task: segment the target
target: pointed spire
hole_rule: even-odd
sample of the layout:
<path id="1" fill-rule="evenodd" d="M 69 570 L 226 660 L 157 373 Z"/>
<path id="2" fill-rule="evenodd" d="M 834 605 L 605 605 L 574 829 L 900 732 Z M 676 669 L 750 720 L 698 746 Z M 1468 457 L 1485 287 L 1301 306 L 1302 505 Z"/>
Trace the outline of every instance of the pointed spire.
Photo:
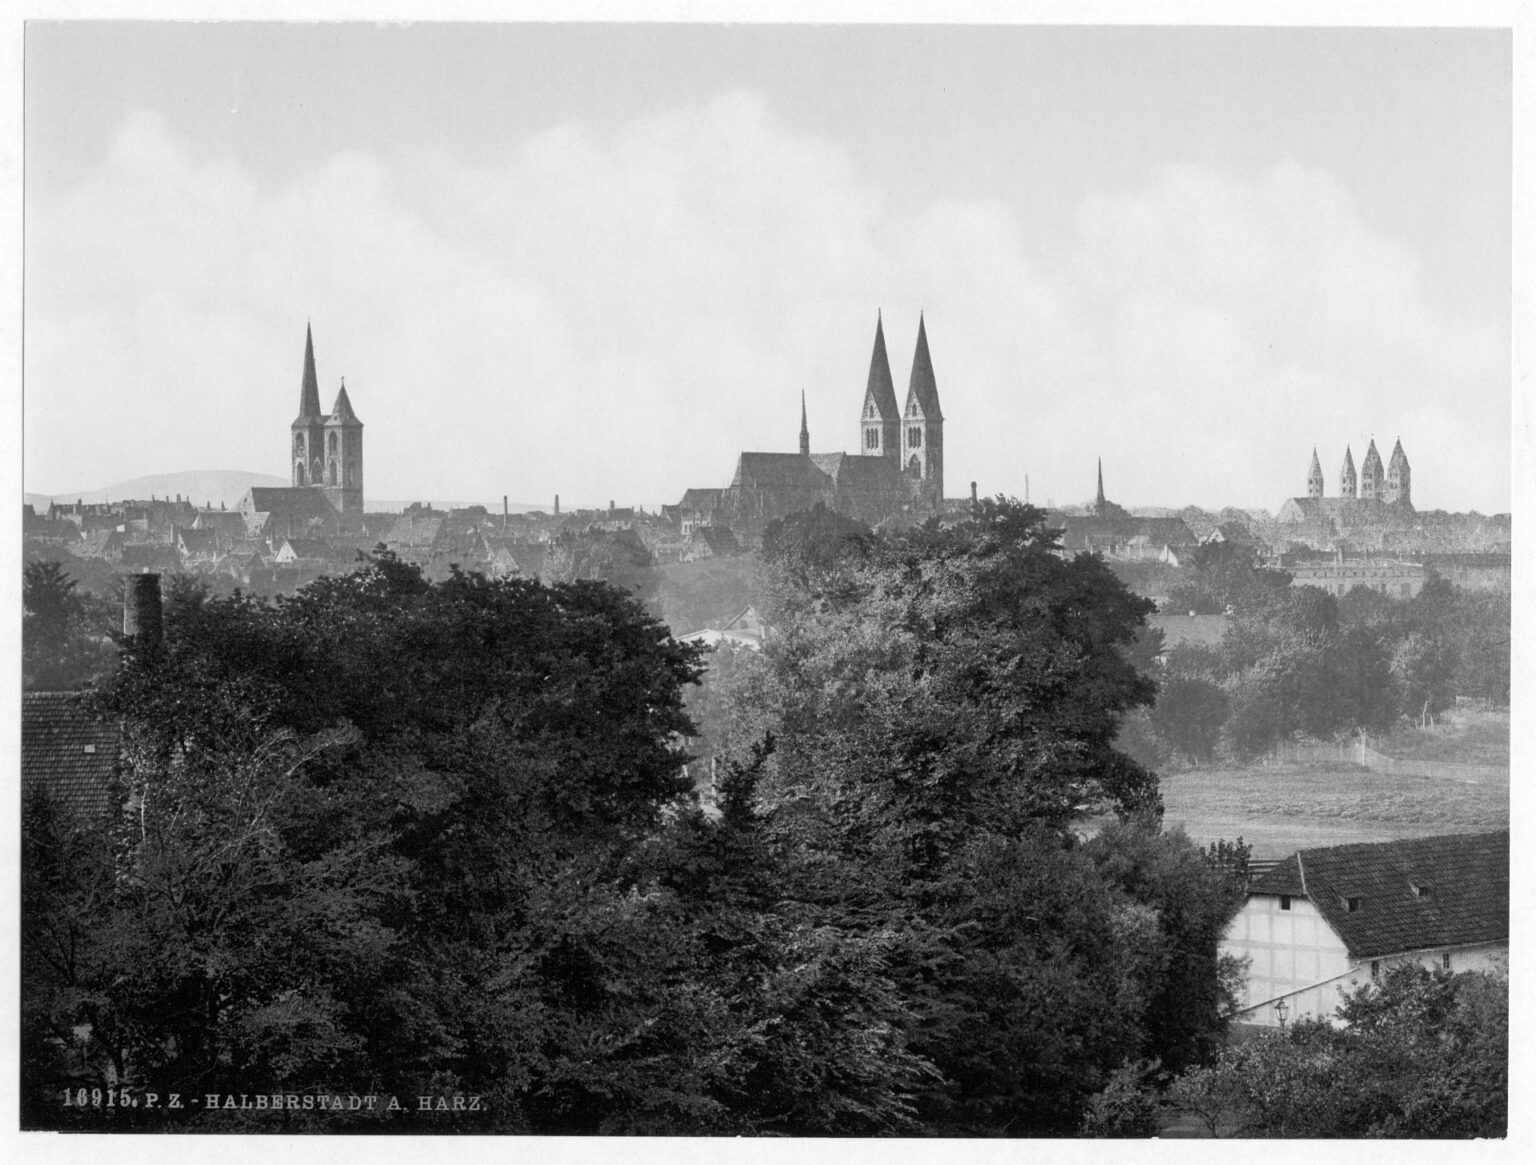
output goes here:
<path id="1" fill-rule="evenodd" d="M 867 384 L 866 398 L 872 398 L 882 421 L 894 421 L 900 418 L 900 408 L 896 400 L 883 331 L 883 320 L 877 308 L 877 327 Z"/>
<path id="2" fill-rule="evenodd" d="M 350 403 L 343 376 L 341 380 L 341 386 L 330 416 L 331 421 L 345 422 L 360 423 Z"/>
<path id="3" fill-rule="evenodd" d="M 802 389 L 802 422 L 799 436 L 800 450 L 801 455 L 809 455 L 809 435 L 804 391 Z"/>
<path id="4" fill-rule="evenodd" d="M 915 396 L 922 410 L 925 419 L 931 421 L 942 420 L 942 413 L 939 404 L 936 382 L 926 336 L 925 322 L 921 312 L 919 329 L 909 385 L 909 401 Z"/>
<path id="5" fill-rule="evenodd" d="M 319 420 L 323 415 L 320 409 L 311 327 L 307 321 L 303 372 L 301 390 L 301 402 L 298 420 Z"/>
<path id="6" fill-rule="evenodd" d="M 1103 509 L 1106 501 L 1104 492 L 1102 468 L 1102 458 L 1099 458 L 1097 469 L 1097 485 L 1095 503 L 1095 507 L 1098 511 Z"/>

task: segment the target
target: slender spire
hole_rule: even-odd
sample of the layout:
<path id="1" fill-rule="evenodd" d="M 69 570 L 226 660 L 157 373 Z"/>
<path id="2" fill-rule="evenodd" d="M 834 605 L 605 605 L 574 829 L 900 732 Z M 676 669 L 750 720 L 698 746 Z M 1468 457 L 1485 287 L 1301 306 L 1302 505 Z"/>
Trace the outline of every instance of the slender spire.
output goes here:
<path id="1" fill-rule="evenodd" d="M 915 396 L 922 410 L 925 419 L 931 421 L 942 420 L 935 377 L 926 336 L 924 317 L 920 314 L 919 330 L 909 385 L 909 401 Z"/>
<path id="2" fill-rule="evenodd" d="M 1104 508 L 1106 501 L 1104 492 L 1102 468 L 1102 458 L 1099 458 L 1097 465 L 1097 486 L 1095 502 L 1095 508 L 1100 511 Z"/>
<path id="3" fill-rule="evenodd" d="M 872 399 L 883 421 L 894 421 L 899 418 L 900 410 L 896 400 L 883 331 L 883 320 L 877 308 L 877 326 L 867 384 L 867 397 Z"/>
<path id="4" fill-rule="evenodd" d="M 799 436 L 800 454 L 809 455 L 810 450 L 807 417 L 804 391 L 802 389 L 802 422 Z"/>
<path id="5" fill-rule="evenodd" d="M 299 420 L 319 419 L 323 416 L 320 407 L 311 328 L 307 321 Z"/>

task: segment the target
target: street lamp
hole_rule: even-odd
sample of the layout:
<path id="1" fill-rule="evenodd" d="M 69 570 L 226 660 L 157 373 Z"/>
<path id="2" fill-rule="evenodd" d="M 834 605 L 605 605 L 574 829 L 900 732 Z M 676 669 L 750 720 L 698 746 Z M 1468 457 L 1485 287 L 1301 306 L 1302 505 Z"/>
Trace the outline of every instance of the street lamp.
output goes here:
<path id="1" fill-rule="evenodd" d="M 1279 1024 L 1282 1030 L 1285 1028 L 1289 1007 L 1283 998 L 1275 1003 L 1275 1010 L 1277 1014 Z"/>

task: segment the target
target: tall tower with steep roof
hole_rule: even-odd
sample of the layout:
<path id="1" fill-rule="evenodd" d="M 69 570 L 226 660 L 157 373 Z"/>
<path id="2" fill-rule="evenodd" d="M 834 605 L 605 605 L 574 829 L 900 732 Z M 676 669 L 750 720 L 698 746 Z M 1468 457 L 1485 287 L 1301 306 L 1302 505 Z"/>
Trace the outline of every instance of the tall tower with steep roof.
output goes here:
<path id="1" fill-rule="evenodd" d="M 1385 492 L 1385 476 L 1382 462 L 1372 438 L 1361 467 L 1360 496 L 1361 500 L 1382 499 Z"/>
<path id="2" fill-rule="evenodd" d="M 1357 495 L 1357 475 L 1350 448 L 1347 445 L 1345 458 L 1341 468 L 1339 481 L 1340 495 L 1345 498 L 1355 499 Z"/>
<path id="3" fill-rule="evenodd" d="M 1384 496 L 1386 501 L 1402 505 L 1406 509 L 1412 509 L 1411 492 L 1411 470 L 1399 438 L 1395 444 L 1387 469 L 1386 485 Z"/>
<path id="4" fill-rule="evenodd" d="M 322 442 L 325 417 L 320 407 L 311 328 L 307 323 L 301 387 L 300 413 L 291 426 L 292 440 L 292 486 L 299 487 L 321 484 L 323 477 Z"/>
<path id="5" fill-rule="evenodd" d="M 810 444 L 804 391 L 802 389 L 802 422 L 799 437 L 799 451 L 802 456 L 809 456 L 810 450 Z"/>
<path id="6" fill-rule="evenodd" d="M 927 338 L 924 318 L 921 314 L 906 402 L 903 409 L 901 425 L 901 462 L 903 474 L 907 477 L 914 497 L 925 505 L 938 509 L 943 500 L 943 418 Z"/>
<path id="7" fill-rule="evenodd" d="M 1321 498 L 1324 494 L 1324 485 L 1323 476 L 1316 448 L 1314 446 L 1307 481 L 1307 498 Z"/>
<path id="8" fill-rule="evenodd" d="M 332 412 L 324 421 L 324 490 L 333 507 L 343 518 L 344 526 L 360 522 L 363 511 L 363 425 L 351 405 L 343 378 Z"/>
<path id="9" fill-rule="evenodd" d="M 861 409 L 861 454 L 868 456 L 883 456 L 899 467 L 901 459 L 901 414 L 894 390 L 883 331 L 883 321 L 877 311 L 877 326 L 865 394 Z"/>

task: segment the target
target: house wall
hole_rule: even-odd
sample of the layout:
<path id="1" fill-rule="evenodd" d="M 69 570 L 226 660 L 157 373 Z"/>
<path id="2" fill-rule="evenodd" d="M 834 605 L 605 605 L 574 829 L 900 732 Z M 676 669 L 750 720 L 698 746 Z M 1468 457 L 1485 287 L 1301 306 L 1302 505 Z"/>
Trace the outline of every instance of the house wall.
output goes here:
<path id="1" fill-rule="evenodd" d="M 1310 901 L 1298 895 L 1290 897 L 1290 910 L 1282 910 L 1280 895 L 1253 895 L 1229 925 L 1220 952 L 1250 959 L 1242 1007 L 1256 1009 L 1255 1014 L 1242 1016 L 1243 1022 L 1276 1025 L 1279 1017 L 1270 1006 L 1259 1006 L 1284 995 L 1289 1007 L 1288 1020 L 1305 1015 L 1330 1016 L 1338 1004 L 1338 982 L 1346 983 L 1352 964 L 1346 947 Z"/>
<path id="2" fill-rule="evenodd" d="M 1308 899 L 1292 895 L 1289 910 L 1281 910 L 1279 895 L 1253 895 L 1229 926 L 1220 946 L 1221 954 L 1249 958 L 1248 975 L 1237 1018 L 1244 1024 L 1279 1026 L 1279 1014 L 1273 1003 L 1285 999 L 1287 1023 L 1303 1017 L 1332 1019 L 1342 996 L 1369 982 L 1374 974 L 1394 965 L 1414 961 L 1429 969 L 1446 967 L 1453 972 L 1505 970 L 1508 963 L 1508 943 L 1502 942 L 1412 951 L 1373 959 L 1352 959 L 1343 942 Z"/>

